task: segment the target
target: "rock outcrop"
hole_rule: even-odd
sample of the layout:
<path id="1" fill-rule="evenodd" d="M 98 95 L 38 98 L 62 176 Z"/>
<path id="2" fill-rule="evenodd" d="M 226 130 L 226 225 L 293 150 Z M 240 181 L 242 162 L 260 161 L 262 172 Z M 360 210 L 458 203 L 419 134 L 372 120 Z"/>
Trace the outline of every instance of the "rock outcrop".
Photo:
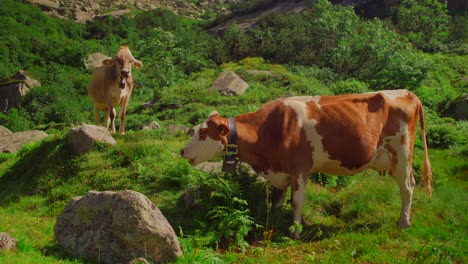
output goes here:
<path id="1" fill-rule="evenodd" d="M 91 71 L 98 67 L 102 65 L 103 60 L 111 58 L 99 52 L 95 52 L 97 53 L 93 53 L 88 56 L 84 63 L 86 69 Z"/>
<path id="2" fill-rule="evenodd" d="M 10 129 L 4 127 L 0 125 L 0 138 L 2 138 L 11 134 L 13 133 L 9 130 Z"/>
<path id="3" fill-rule="evenodd" d="M 44 132 L 39 130 L 25 131 L 12 133 L 8 133 L 7 131 L 2 129 L 4 136 L 0 136 L 0 152 L 7 153 L 12 153 L 17 151 L 21 149 L 24 145 L 39 141 L 47 137 L 49 135 Z"/>
<path id="4" fill-rule="evenodd" d="M 120 0 L 106 1 L 84 0 L 69 0 L 65 1 L 59 0 L 27 0 L 29 3 L 37 6 L 50 16 L 60 18 L 74 19 L 76 22 L 85 23 L 97 17 L 104 16 L 117 16 L 127 14 L 133 10 L 150 10 L 159 8 L 166 9 L 183 16 L 198 18 L 208 11 L 217 13 L 226 12 L 223 8 L 223 4 L 230 3 L 236 3 L 240 0 L 212 0 L 196 1 L 200 3 L 193 3 L 192 1 L 176 0 L 161 0 L 157 1 L 151 0 Z"/>
<path id="5" fill-rule="evenodd" d="M 0 112 L 6 113 L 10 109 L 14 107 L 19 107 L 20 102 L 22 97 L 26 95 L 32 88 L 37 86 L 41 86 L 40 82 L 31 78 L 25 74 L 23 70 L 19 70 L 13 77 L 6 79 L 0 81 Z"/>
<path id="6" fill-rule="evenodd" d="M 113 192 L 107 191 L 103 192 L 89 191 L 86 195 L 73 198 L 66 206 L 57 220 L 54 230 L 55 237 L 58 242 L 67 252 L 76 257 L 82 257 L 95 262 L 116 264 L 121 263 L 129 263 L 135 261 L 148 261 L 152 263 L 170 262 L 182 254 L 179 242 L 171 226 L 157 207 L 144 195 L 134 191 L 127 190 L 120 192 Z"/>
<path id="7" fill-rule="evenodd" d="M 222 72 L 218 77 L 212 84 L 210 88 L 210 89 L 219 91 L 224 95 L 240 95 L 244 93 L 247 89 L 249 85 L 235 73 L 232 71 L 229 70 Z"/>
<path id="8" fill-rule="evenodd" d="M 463 95 L 459 97 L 448 105 L 442 112 L 442 115 L 446 117 L 451 117 L 455 119 L 456 120 L 468 120 L 468 94 L 463 94 Z"/>
<path id="9" fill-rule="evenodd" d="M 68 142 L 73 152 L 78 155 L 90 151 L 97 141 L 108 145 L 113 146 L 117 144 L 115 140 L 111 135 L 108 129 L 102 126 L 90 125 L 85 124 L 71 129 L 67 135 Z"/>

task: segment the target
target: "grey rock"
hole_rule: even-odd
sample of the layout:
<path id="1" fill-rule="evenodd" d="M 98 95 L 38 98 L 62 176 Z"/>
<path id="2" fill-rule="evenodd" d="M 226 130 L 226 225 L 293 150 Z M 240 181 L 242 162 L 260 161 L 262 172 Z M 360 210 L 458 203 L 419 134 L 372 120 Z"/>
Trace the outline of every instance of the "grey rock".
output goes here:
<path id="1" fill-rule="evenodd" d="M 15 250 L 17 249 L 16 242 L 19 241 L 15 238 L 9 235 L 8 233 L 0 232 L 0 250 Z"/>
<path id="2" fill-rule="evenodd" d="M 124 263 L 167 262 L 174 261 L 177 257 L 182 255 L 180 245 L 173 229 L 158 208 L 144 195 L 134 191 L 127 190 L 120 192 L 113 192 L 107 191 L 103 192 L 89 191 L 86 195 L 73 198 L 65 207 L 58 219 L 54 228 L 54 234 L 57 241 L 67 252 L 76 257 L 81 257 L 102 263 Z"/>
<path id="3" fill-rule="evenodd" d="M 144 125 L 142 129 L 145 130 L 152 130 L 159 129 L 161 127 L 159 123 L 156 121 L 151 121 L 149 124 L 145 125 Z"/>
<path id="4" fill-rule="evenodd" d="M 12 153 L 17 151 L 21 149 L 24 145 L 39 141 L 49 136 L 45 132 L 37 130 L 33 130 L 31 131 L 27 131 L 11 133 L 4 136 L 0 137 L 0 152 L 7 153 Z"/>
<path id="5" fill-rule="evenodd" d="M 453 119 L 458 120 L 468 120 L 468 94 L 463 94 L 463 95 L 459 97 L 448 105 L 448 107 L 442 112 L 443 116 L 455 118 Z"/>
<path id="6" fill-rule="evenodd" d="M 108 145 L 113 146 L 117 144 L 115 140 L 111 135 L 108 129 L 102 126 L 90 125 L 85 124 L 71 129 L 67 135 L 68 142 L 73 152 L 78 155 L 86 152 L 90 151 L 96 142 L 100 142 Z"/>
<path id="7" fill-rule="evenodd" d="M 31 78 L 25 74 L 23 70 L 19 70 L 15 75 L 8 79 L 3 80 L 0 84 L 0 112 L 6 113 L 10 109 L 14 107 L 19 107 L 21 99 L 24 96 L 33 88 L 37 86 L 41 86 L 40 82 Z"/>
<path id="8" fill-rule="evenodd" d="M 93 70 L 98 67 L 102 65 L 103 60 L 111 58 L 99 52 L 95 52 L 97 53 L 93 53 L 88 56 L 84 63 L 86 69 L 89 70 Z"/>
<path id="9" fill-rule="evenodd" d="M 9 129 L 4 127 L 0 125 L 0 138 L 4 137 L 8 135 L 12 134 L 12 133 Z"/>
<path id="10" fill-rule="evenodd" d="M 235 73 L 232 71 L 229 70 L 222 72 L 218 77 L 212 84 L 210 88 L 213 90 L 217 90 L 219 91 L 224 95 L 240 95 L 244 93 L 247 89 L 249 85 L 248 84 L 248 83 L 243 80 Z"/>

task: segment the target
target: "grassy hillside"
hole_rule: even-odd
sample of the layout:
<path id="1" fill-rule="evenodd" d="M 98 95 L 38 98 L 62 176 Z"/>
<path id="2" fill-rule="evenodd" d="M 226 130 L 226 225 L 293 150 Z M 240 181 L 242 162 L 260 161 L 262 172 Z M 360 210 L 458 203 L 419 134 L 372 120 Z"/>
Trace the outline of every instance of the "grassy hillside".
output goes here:
<path id="1" fill-rule="evenodd" d="M 0 115 L 0 123 L 16 132 L 33 128 L 46 130 L 51 136 L 39 143 L 28 145 L 15 154 L 0 154 L 0 232 L 6 232 L 19 239 L 17 252 L 0 251 L 0 263 L 88 263 L 84 260 L 70 258 L 54 240 L 53 231 L 55 220 L 69 200 L 90 190 L 136 190 L 146 195 L 161 209 L 178 235 L 185 254 L 176 263 L 468 263 L 467 229 L 468 123 L 441 116 L 450 103 L 468 90 L 467 79 L 468 57 L 463 50 L 463 32 L 451 36 L 457 41 L 439 36 L 424 53 L 396 23 L 390 26 L 380 21 L 363 21 L 349 9 L 333 7 L 323 0 L 315 7 L 316 13 L 271 16 L 262 20 L 258 30 L 242 32 L 235 25 L 222 36 L 214 38 L 203 30 L 206 21 L 193 21 L 162 10 L 138 13 L 133 17 L 110 18 L 83 25 L 49 18 L 33 7 L 9 0 L 0 2 L 0 20 L 7 26 L 1 27 L 0 52 L 8 63 L 0 65 L 0 78 L 8 77 L 21 67 L 44 84 L 24 98 L 21 108 Z M 220 173 L 207 173 L 192 167 L 179 156 L 180 149 L 190 138 L 184 133 L 173 135 L 164 128 L 172 124 L 192 126 L 202 122 L 213 109 L 227 117 L 255 110 L 264 103 L 279 97 L 299 95 L 337 94 L 384 89 L 406 88 L 415 92 L 424 103 L 430 155 L 434 176 L 434 195 L 430 200 L 421 187 L 415 190 L 411 227 L 403 230 L 396 228 L 400 207 L 399 189 L 393 179 L 370 171 L 352 177 L 318 174 L 312 175 L 308 188 L 300 241 L 290 239 L 292 209 L 288 202 L 282 210 L 269 210 L 270 187 L 242 167 L 236 176 Z M 111 56 L 120 44 L 129 44 L 136 58 L 144 61 L 142 70 L 134 70 L 136 85 L 127 116 L 127 135 L 115 135 L 118 145 L 112 149 L 98 144 L 92 151 L 81 156 L 72 155 L 66 142 L 66 133 L 77 122 L 92 123 L 92 104 L 85 90 L 91 74 L 84 69 L 82 61 L 91 52 L 100 51 Z M 251 85 L 243 96 L 225 97 L 208 89 L 219 73 L 227 69 L 233 70 Z M 416 143 L 414 165 L 418 183 L 423 153 L 419 138 Z M 185 207 L 182 196 L 187 189 L 193 193 L 195 204 L 189 208 Z M 141 130 L 142 126 L 154 120 L 160 122 L 163 128 L 152 131 Z M 147 109 L 140 105 L 153 99 L 155 103 Z M 32 38 L 41 40 L 39 45 L 29 45 Z"/>

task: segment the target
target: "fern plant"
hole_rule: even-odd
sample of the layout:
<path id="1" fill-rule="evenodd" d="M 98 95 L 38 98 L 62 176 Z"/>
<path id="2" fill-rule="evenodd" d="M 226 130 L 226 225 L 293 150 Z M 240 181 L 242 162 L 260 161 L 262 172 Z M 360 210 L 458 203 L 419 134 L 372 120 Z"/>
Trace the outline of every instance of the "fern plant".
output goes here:
<path id="1" fill-rule="evenodd" d="M 232 175 L 226 175 L 223 177 L 214 177 L 207 180 L 202 184 L 201 189 L 207 191 L 206 194 L 210 195 L 204 199 L 209 199 L 205 205 L 209 205 L 207 216 L 210 220 L 209 231 L 213 233 L 215 238 L 213 242 L 224 248 L 240 247 L 244 248 L 249 245 L 245 240 L 246 235 L 256 226 L 254 220 L 250 215 L 247 201 L 241 198 L 242 191 L 238 180 Z"/>

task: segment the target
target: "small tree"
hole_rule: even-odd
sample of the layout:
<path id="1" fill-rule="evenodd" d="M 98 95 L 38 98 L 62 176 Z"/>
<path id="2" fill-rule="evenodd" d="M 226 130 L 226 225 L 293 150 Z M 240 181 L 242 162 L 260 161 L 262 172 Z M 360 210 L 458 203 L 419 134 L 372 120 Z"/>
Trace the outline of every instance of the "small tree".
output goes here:
<path id="1" fill-rule="evenodd" d="M 449 28 L 450 18 L 448 14 L 447 1 L 431 0 L 403 0 L 403 1 L 398 10 L 397 17 L 397 26 L 401 33 L 405 34 L 414 45 L 420 49 L 429 52 L 433 52 L 443 50 L 449 34 Z"/>

